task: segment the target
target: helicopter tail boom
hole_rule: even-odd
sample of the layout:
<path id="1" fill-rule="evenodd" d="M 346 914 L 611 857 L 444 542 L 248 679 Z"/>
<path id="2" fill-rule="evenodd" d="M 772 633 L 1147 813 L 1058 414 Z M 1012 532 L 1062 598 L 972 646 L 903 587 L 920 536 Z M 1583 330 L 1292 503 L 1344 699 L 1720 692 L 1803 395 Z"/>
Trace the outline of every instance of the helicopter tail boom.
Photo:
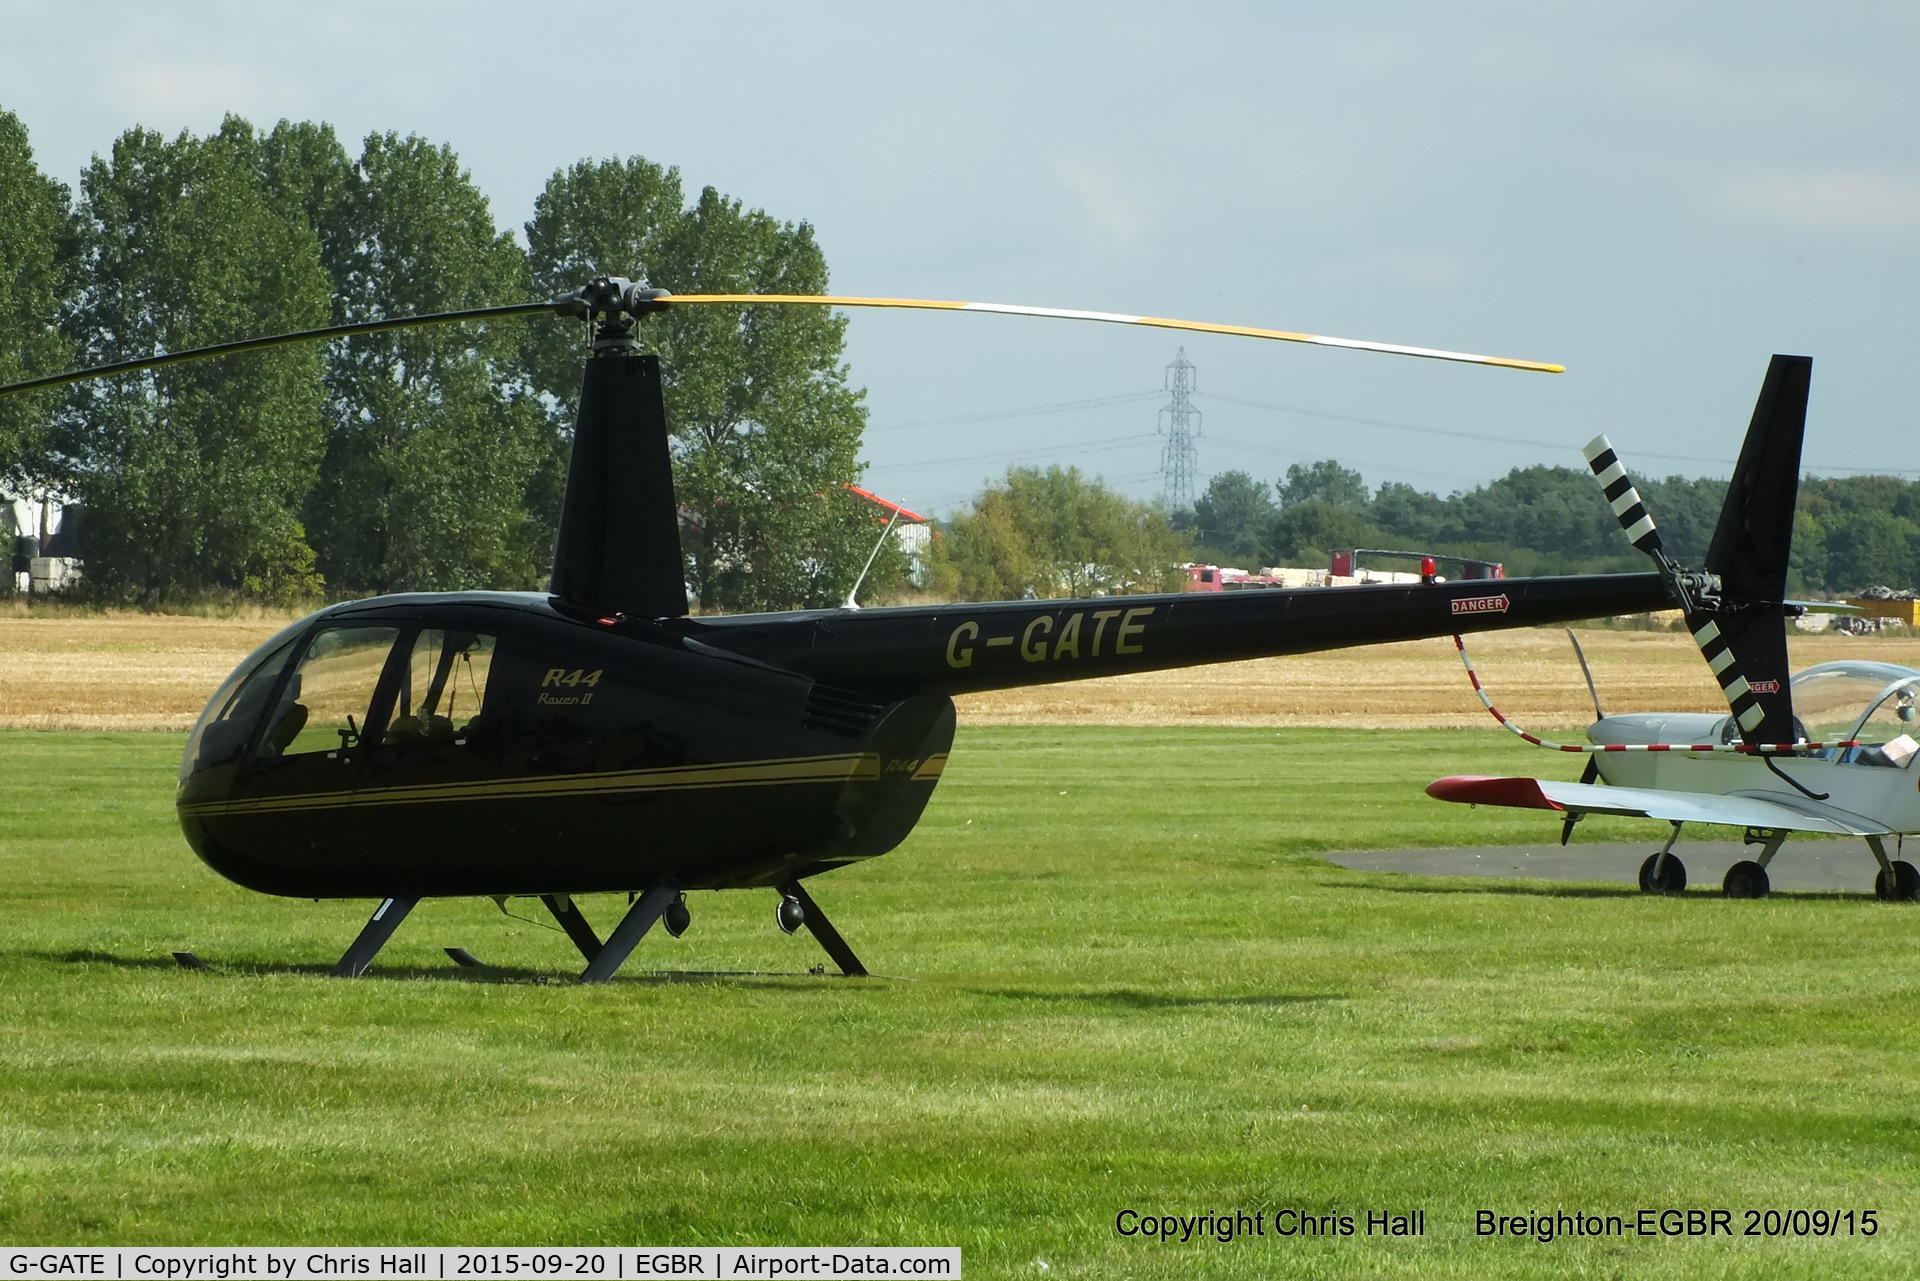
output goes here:
<path id="1" fill-rule="evenodd" d="M 1669 608 L 1671 601 L 1662 575 L 1640 574 L 1327 588 L 1268 589 L 1222 594 L 1173 594 L 865 609 L 793 615 L 709 617 L 684 622 L 704 644 L 838 684 L 898 693 L 965 693 L 1514 627 L 1549 624 Z"/>

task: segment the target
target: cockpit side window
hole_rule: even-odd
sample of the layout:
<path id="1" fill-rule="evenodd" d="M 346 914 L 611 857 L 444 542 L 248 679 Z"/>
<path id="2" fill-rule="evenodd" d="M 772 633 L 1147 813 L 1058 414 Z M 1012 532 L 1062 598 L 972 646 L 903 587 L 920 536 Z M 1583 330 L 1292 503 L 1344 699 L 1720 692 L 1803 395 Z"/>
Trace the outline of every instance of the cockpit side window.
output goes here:
<path id="1" fill-rule="evenodd" d="M 476 632 L 427 628 L 414 637 L 395 698 L 394 714 L 381 741 L 387 745 L 449 742 L 462 743 L 484 730 L 485 699 L 497 637 Z"/>
<path id="2" fill-rule="evenodd" d="M 255 754 L 262 760 L 344 751 L 358 745 L 378 682 L 399 632 L 395 627 L 327 628 L 314 636 L 288 680 Z"/>

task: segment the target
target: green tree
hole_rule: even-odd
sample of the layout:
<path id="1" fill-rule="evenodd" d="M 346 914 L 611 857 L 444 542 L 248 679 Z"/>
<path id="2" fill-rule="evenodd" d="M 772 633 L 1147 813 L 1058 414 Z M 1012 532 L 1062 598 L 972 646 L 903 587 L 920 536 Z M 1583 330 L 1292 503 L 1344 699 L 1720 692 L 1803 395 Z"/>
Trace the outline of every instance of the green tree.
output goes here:
<path id="1" fill-rule="evenodd" d="M 1886 510 L 1867 509 L 1842 513 L 1825 531 L 1824 542 L 1828 560 L 1827 586 L 1837 591 L 1855 591 L 1866 586 L 1881 585 L 1904 590 L 1920 585 L 1920 527 Z"/>
<path id="2" fill-rule="evenodd" d="M 1501 547 L 1524 547 L 1571 557 L 1611 557 L 1636 555 L 1623 540 L 1619 524 L 1589 473 L 1565 467 L 1536 466 L 1511 470 L 1508 475 L 1470 492 L 1453 496 L 1444 532 L 1449 541 L 1478 543 Z"/>
<path id="3" fill-rule="evenodd" d="M 328 445 L 306 508 L 320 567 L 337 586 L 363 591 L 530 588 L 550 561 L 553 530 L 528 510 L 542 464 L 554 451 L 549 425 L 522 380 L 518 321 L 493 325 L 439 326 L 345 339 L 328 352 Z M 351 163 L 328 125 L 281 122 L 262 147 L 261 174 L 279 207 L 301 210 L 315 234 L 332 288 L 334 321 L 342 323 L 501 304 L 527 298 L 525 260 L 449 147 L 391 133 L 370 135 Z"/>
<path id="4" fill-rule="evenodd" d="M 1699 565 L 1704 562 L 1728 489 L 1728 481 L 1711 478 L 1690 479 L 1670 475 L 1666 479 L 1638 482 L 1637 486 L 1657 523 L 1667 550 L 1684 563 Z"/>
<path id="5" fill-rule="evenodd" d="M 1327 459 L 1308 464 L 1290 464 L 1285 476 L 1276 485 L 1282 508 L 1316 499 L 1356 511 L 1366 511 L 1370 494 L 1360 472 L 1344 467 L 1335 460 Z"/>
<path id="6" fill-rule="evenodd" d="M 1819 521 L 1806 511 L 1796 511 L 1789 560 L 1788 593 L 1796 595 L 1828 588 L 1829 557 L 1826 546 L 1826 531 Z"/>
<path id="7" fill-rule="evenodd" d="M 58 371 L 67 364 L 69 348 L 58 326 L 60 309 L 69 297 L 75 239 L 67 187 L 42 175 L 35 164 L 26 129 L 14 114 L 0 109 L 0 385 Z M 50 426 L 60 393 L 51 392 L 0 399 L 0 495 L 25 496 L 41 493 L 58 485 L 50 449 Z"/>
<path id="8" fill-rule="evenodd" d="M 76 393 L 63 441 L 79 494 L 89 504 L 88 575 L 97 588 L 157 605 L 212 583 L 292 598 L 318 587 L 298 513 L 324 447 L 320 351 L 298 346 L 173 367 L 86 385 Z M 68 335 L 85 361 L 102 362 L 324 324 L 328 288 L 312 229 L 277 210 L 261 182 L 259 141 L 247 122 L 229 116 L 218 133 L 202 139 L 185 133 L 172 140 L 136 127 L 117 140 L 110 160 L 95 159 L 83 176 L 79 239 L 85 284 L 67 318 Z"/>
<path id="9" fill-rule="evenodd" d="M 861 475 L 858 453 L 865 420 L 862 392 L 850 386 L 843 358 L 846 318 L 821 307 L 702 307 L 672 310 L 644 321 L 641 338 L 661 356 L 690 584 L 707 609 L 754 610 L 837 604 L 844 597 L 876 543 L 871 507 L 844 490 Z M 597 274 L 644 274 L 651 284 L 680 293 L 825 293 L 829 279 L 825 260 L 807 223 L 783 223 L 707 187 L 690 207 L 683 207 L 678 172 L 634 158 L 582 163 L 553 175 L 527 228 L 533 278 L 541 291 L 562 292 Z M 579 339 L 549 332 L 535 335 L 528 364 L 536 387 L 551 398 L 556 414 L 568 415 L 579 384 Z M 862 595 L 879 596 L 904 580 L 905 559 L 889 539 Z"/>
<path id="10" fill-rule="evenodd" d="M 1159 507 L 1126 498 L 1074 469 L 1054 466 L 1043 472 L 1036 468 L 1010 468 L 1003 483 L 989 486 L 967 510 L 955 515 L 937 542 L 933 578 L 936 589 L 971 601 L 1173 590 L 1181 583 L 1180 564 L 1188 558 L 1189 545 Z"/>
<path id="11" fill-rule="evenodd" d="M 1215 475 L 1195 504 L 1193 519 L 1195 533 L 1201 545 L 1229 563 L 1240 564 L 1257 561 L 1266 549 L 1276 511 L 1267 484 L 1242 471 L 1231 470 Z"/>
<path id="12" fill-rule="evenodd" d="M 1433 545 L 1445 537 L 1450 504 L 1431 493 L 1420 491 L 1405 483 L 1389 482 L 1381 485 L 1369 510 L 1369 517 L 1392 542 L 1423 548 Z"/>
<path id="13" fill-rule="evenodd" d="M 1376 545 L 1382 541 L 1380 531 L 1359 511 L 1342 503 L 1315 497 L 1292 503 L 1283 508 L 1273 527 L 1271 552 L 1273 563 L 1304 566 L 1319 566 L 1326 562 L 1332 550 Z"/>

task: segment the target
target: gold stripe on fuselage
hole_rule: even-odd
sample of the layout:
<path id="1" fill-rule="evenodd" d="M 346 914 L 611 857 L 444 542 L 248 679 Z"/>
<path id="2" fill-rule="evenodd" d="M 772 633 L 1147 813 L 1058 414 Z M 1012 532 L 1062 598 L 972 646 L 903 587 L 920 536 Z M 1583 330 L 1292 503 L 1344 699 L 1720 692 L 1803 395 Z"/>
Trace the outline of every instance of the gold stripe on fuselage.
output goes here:
<path id="1" fill-rule="evenodd" d="M 180 811 L 191 815 L 244 814 L 386 805 L 440 803 L 465 800 L 520 799 L 589 795 L 613 795 L 716 788 L 877 781 L 881 774 L 879 756 L 873 752 L 551 776 L 541 776 L 317 793 L 179 804 Z"/>

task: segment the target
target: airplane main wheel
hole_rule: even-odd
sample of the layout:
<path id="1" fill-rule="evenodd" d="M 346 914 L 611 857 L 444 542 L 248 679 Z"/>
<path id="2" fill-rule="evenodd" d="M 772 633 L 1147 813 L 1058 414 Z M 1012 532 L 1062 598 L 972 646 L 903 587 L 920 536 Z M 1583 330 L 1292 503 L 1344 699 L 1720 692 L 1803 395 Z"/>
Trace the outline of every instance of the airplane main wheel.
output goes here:
<path id="1" fill-rule="evenodd" d="M 1770 891 L 1770 882 L 1766 871 L 1759 863 L 1749 860 L 1737 862 L 1728 869 L 1723 882 L 1723 891 L 1726 897 L 1734 899 L 1749 899 L 1766 897 Z"/>
<path id="2" fill-rule="evenodd" d="M 1885 901 L 1912 901 L 1920 897 L 1920 871 L 1911 863 L 1897 859 L 1891 865 L 1893 874 L 1891 879 L 1885 869 L 1876 874 L 1875 888 L 1876 896 Z"/>
<path id="3" fill-rule="evenodd" d="M 1667 854 L 1656 881 L 1654 874 L 1656 864 L 1661 862 L 1660 857 L 1658 853 L 1648 857 L 1642 865 L 1639 874 L 1639 885 L 1644 893 L 1671 894 L 1683 892 L 1687 882 L 1686 869 L 1680 859 L 1671 854 Z"/>

